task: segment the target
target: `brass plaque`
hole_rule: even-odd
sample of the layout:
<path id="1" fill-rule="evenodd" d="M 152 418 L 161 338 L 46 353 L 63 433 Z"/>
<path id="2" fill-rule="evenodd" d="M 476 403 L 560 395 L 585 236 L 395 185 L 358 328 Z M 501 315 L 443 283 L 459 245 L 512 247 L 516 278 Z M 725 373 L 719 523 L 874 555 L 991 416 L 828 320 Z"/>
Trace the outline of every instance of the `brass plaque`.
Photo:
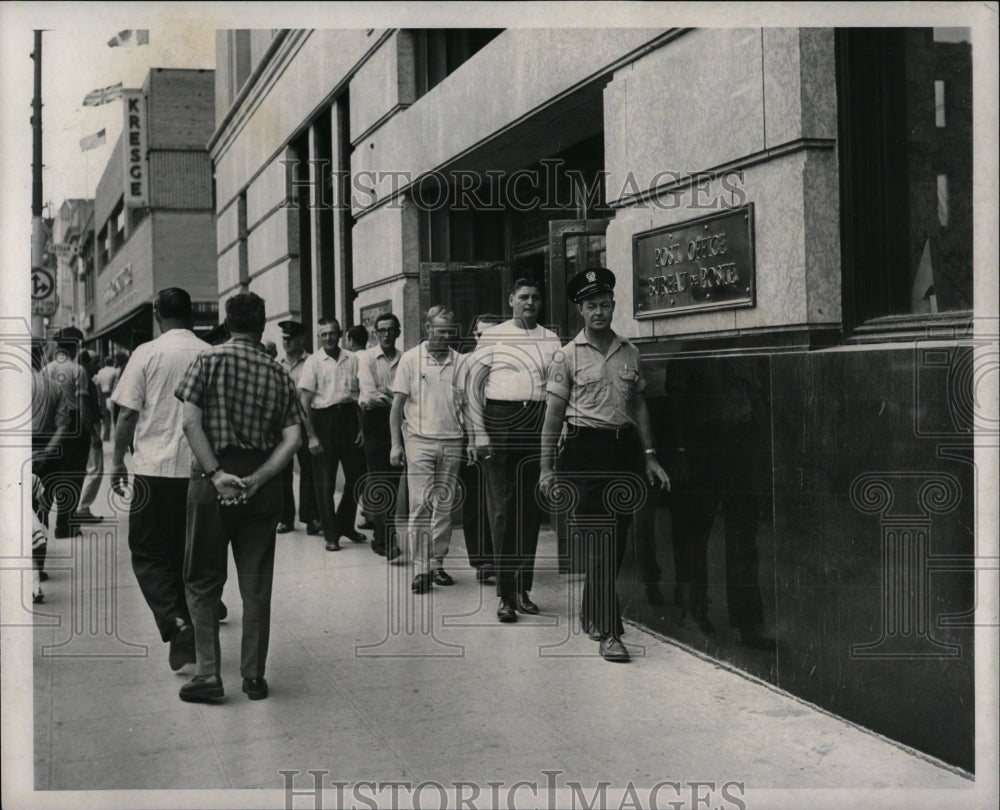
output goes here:
<path id="1" fill-rule="evenodd" d="M 633 238 L 634 316 L 640 318 L 668 316 L 708 310 L 755 306 L 755 264 L 753 234 L 753 203 L 745 206 L 636 234 Z"/>

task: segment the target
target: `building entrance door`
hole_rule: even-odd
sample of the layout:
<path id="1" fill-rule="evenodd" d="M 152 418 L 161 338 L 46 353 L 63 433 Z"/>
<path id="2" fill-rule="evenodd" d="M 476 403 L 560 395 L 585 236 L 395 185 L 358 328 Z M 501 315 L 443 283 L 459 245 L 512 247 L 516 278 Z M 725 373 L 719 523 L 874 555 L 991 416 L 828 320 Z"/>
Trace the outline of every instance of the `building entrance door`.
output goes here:
<path id="1" fill-rule="evenodd" d="M 505 262 L 423 262 L 420 266 L 420 303 L 422 314 L 435 305 L 444 305 L 454 311 L 460 327 L 460 336 L 464 341 L 470 337 L 476 316 L 483 313 L 494 313 L 502 316 L 506 309 L 507 290 L 513 279 L 511 263 Z"/>
<path id="2" fill-rule="evenodd" d="M 566 282 L 580 271 L 596 267 L 606 267 L 606 231 L 610 219 L 579 219 L 575 220 L 553 220 L 549 222 L 549 259 L 546 277 L 546 295 L 550 303 L 551 323 L 550 327 L 565 340 L 571 339 L 584 326 L 575 305 L 566 297 Z"/>

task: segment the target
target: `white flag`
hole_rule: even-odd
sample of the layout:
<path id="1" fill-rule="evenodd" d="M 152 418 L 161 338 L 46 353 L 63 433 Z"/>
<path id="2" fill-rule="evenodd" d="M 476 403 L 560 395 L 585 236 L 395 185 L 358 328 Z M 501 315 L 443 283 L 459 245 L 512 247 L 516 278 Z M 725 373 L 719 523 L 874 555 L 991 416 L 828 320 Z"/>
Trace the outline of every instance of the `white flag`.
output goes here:
<path id="1" fill-rule="evenodd" d="M 80 140 L 80 144 L 81 150 L 86 151 L 96 148 L 106 142 L 106 130 L 102 128 L 101 130 Z"/>
<path id="2" fill-rule="evenodd" d="M 145 45 L 149 43 L 149 33 L 148 29 L 130 29 L 120 31 L 116 36 L 110 39 L 107 43 L 109 47 L 131 47 Z"/>

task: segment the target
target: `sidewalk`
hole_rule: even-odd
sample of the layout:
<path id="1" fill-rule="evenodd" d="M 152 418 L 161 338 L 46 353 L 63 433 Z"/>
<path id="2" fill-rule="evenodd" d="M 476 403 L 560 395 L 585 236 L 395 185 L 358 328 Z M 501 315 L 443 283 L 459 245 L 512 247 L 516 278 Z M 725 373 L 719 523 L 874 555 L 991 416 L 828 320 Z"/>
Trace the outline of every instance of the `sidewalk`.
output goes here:
<path id="1" fill-rule="evenodd" d="M 336 782 L 346 783 L 343 806 L 367 806 L 356 794 L 368 782 L 404 781 L 403 805 L 419 783 L 473 783 L 481 793 L 471 806 L 507 805 L 507 790 L 520 779 L 537 785 L 520 789 L 515 806 L 548 806 L 545 787 L 553 785 L 572 799 L 574 781 L 591 790 L 605 780 L 612 791 L 678 783 L 659 792 L 658 806 L 694 801 L 688 782 L 704 780 L 711 807 L 761 806 L 748 799 L 762 789 L 853 788 L 871 797 L 895 788 L 971 790 L 973 781 L 632 626 L 624 638 L 634 658 L 627 666 L 605 662 L 574 620 L 580 577 L 540 569 L 532 595 L 543 611 L 506 626 L 496 622 L 494 588 L 479 586 L 467 561 L 459 528 L 444 566 L 458 582 L 420 597 L 410 593 L 410 566 L 374 555 L 368 545 L 345 543 L 341 553 L 325 552 L 322 538 L 305 536 L 304 527 L 278 537 L 268 669 L 269 699 L 252 703 L 241 693 L 238 669 L 241 607 L 233 566 L 224 596 L 230 616 L 222 628 L 222 675 L 227 697 L 222 705 L 183 704 L 176 692 L 194 673 L 191 665 L 174 674 L 130 568 L 125 522 L 108 521 L 75 540 L 50 541 L 45 604 L 37 606 L 34 634 L 34 780 L 35 790 L 271 788 L 266 806 L 337 807 Z M 314 804 L 312 770 L 325 771 L 323 805 Z M 543 531 L 540 548 L 554 558 L 555 536 Z M 443 806 L 437 792 L 427 788 L 421 806 Z M 94 513 L 111 513 L 104 491 Z M 176 794 L 165 794 L 158 806 L 173 806 Z M 288 785 L 307 795 L 285 795 Z"/>

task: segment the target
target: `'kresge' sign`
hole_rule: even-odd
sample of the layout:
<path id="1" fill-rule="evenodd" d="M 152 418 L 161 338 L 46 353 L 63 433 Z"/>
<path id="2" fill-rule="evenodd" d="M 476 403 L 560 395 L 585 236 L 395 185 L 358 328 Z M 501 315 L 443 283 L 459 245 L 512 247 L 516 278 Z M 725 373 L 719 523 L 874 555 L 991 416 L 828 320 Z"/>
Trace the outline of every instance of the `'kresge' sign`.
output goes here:
<path id="1" fill-rule="evenodd" d="M 754 289 L 755 271 L 753 237 L 753 204 L 633 235 L 633 259 L 635 318 L 656 317 L 714 309 L 755 306 Z"/>
<path id="2" fill-rule="evenodd" d="M 145 114 L 141 90 L 127 90 L 123 92 L 124 126 L 123 131 L 124 145 L 123 163 L 124 171 L 124 205 L 143 206 L 147 204 L 147 180 Z"/>

